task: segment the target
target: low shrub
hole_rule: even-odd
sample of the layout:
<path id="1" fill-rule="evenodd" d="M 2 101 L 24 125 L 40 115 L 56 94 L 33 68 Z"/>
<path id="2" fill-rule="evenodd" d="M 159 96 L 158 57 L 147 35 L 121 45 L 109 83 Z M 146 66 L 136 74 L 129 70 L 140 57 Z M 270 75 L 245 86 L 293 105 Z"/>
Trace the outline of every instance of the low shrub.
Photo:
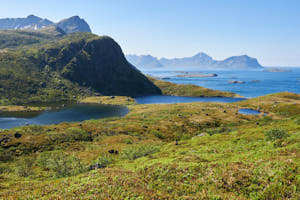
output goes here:
<path id="1" fill-rule="evenodd" d="M 45 170 L 49 170 L 53 172 L 54 172 L 55 177 L 64 177 L 76 175 L 85 171 L 87 170 L 78 158 L 74 156 L 70 156 L 65 153 L 61 152 L 45 152 L 41 154 L 40 154 L 37 160 L 38 165 Z"/>
<path id="2" fill-rule="evenodd" d="M 66 134 L 67 138 L 69 138 L 70 141 L 90 141 L 91 139 L 90 135 L 86 131 L 81 129 L 82 128 L 71 127 L 66 130 Z"/>
<path id="3" fill-rule="evenodd" d="M 131 160 L 135 160 L 135 159 L 149 155 L 150 155 L 159 151 L 159 147 L 157 145 L 149 144 L 142 144 L 138 145 L 135 145 L 127 148 L 122 151 L 122 157 Z"/>
<path id="4" fill-rule="evenodd" d="M 3 150 L 0 149 L 0 162 L 5 162 L 12 161 L 14 158 L 14 156 L 12 152 L 11 151 Z"/>
<path id="5" fill-rule="evenodd" d="M 103 154 L 99 156 L 94 162 L 94 164 L 98 164 L 100 168 L 104 168 L 106 167 L 113 162 L 114 159 L 113 158 L 110 154 Z"/>
<path id="6" fill-rule="evenodd" d="M 91 135 L 87 132 L 86 131 L 76 127 L 73 127 L 66 129 L 67 130 L 63 133 L 55 132 L 55 131 L 47 133 L 48 139 L 52 141 L 56 141 L 59 142 L 63 141 L 67 142 L 80 141 L 91 141 L 92 139 Z"/>
<path id="7" fill-rule="evenodd" d="M 294 123 L 298 125 L 300 125 L 300 118 L 298 118 L 294 120 Z"/>
<path id="8" fill-rule="evenodd" d="M 10 167 L 5 165 L 1 166 L 0 164 L 0 174 L 3 174 L 8 173 L 12 171 Z"/>
<path id="9" fill-rule="evenodd" d="M 160 132 L 158 131 L 153 130 L 153 131 L 150 132 L 156 137 L 160 139 L 165 139 L 164 135 Z"/>
<path id="10" fill-rule="evenodd" d="M 126 144 L 133 144 L 133 141 L 131 139 L 127 138 L 122 141 Z"/>
<path id="11" fill-rule="evenodd" d="M 272 129 L 268 131 L 267 131 L 264 133 L 266 138 L 266 140 L 273 141 L 280 139 L 283 139 L 288 137 L 288 135 L 284 130 L 280 129 Z"/>
<path id="12" fill-rule="evenodd" d="M 25 158 L 17 162 L 16 171 L 18 175 L 18 176 L 23 177 L 27 177 L 33 174 L 33 170 L 34 160 L 33 158 Z"/>

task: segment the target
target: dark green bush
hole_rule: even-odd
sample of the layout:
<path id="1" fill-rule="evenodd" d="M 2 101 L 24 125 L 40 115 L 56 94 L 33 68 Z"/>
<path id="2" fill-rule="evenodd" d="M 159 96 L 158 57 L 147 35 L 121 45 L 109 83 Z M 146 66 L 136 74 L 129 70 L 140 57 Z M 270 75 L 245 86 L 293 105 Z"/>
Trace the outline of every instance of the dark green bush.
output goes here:
<path id="1" fill-rule="evenodd" d="M 267 131 L 264 133 L 267 140 L 272 141 L 274 141 L 278 139 L 283 139 L 288 137 L 288 135 L 284 130 L 280 129 L 272 129 L 268 131 Z"/>

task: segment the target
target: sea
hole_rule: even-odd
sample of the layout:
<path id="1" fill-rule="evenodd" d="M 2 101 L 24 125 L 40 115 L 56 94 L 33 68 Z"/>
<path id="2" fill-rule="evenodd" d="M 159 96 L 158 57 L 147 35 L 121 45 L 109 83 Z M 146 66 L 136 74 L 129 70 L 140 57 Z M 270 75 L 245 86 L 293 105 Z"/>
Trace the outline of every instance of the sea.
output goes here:
<path id="1" fill-rule="evenodd" d="M 167 68 L 140 69 L 144 74 L 148 75 L 167 81 L 179 84 L 192 84 L 216 90 L 227 91 L 233 92 L 247 98 L 251 98 L 265 95 L 273 93 L 282 92 L 286 91 L 296 93 L 300 93 L 300 67 L 273 67 L 271 68 L 267 67 L 263 69 L 255 70 L 216 70 L 193 68 L 187 68 L 169 67 Z M 200 74 L 218 74 L 214 77 L 175 77 L 179 75 Z M 265 71 L 273 68 L 280 69 L 284 71 L 279 72 L 275 72 Z M 231 81 L 240 81 L 243 83 L 228 83 Z"/>

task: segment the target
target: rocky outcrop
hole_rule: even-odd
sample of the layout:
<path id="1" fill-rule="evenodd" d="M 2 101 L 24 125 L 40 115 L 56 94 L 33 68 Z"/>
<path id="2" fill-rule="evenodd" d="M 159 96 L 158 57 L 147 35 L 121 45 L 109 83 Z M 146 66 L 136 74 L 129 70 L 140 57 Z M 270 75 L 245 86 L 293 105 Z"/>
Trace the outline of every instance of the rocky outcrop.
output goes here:
<path id="1" fill-rule="evenodd" d="M 79 32 L 92 32 L 89 26 L 86 21 L 78 16 L 74 16 L 67 19 L 62 20 L 56 24 L 59 28 L 61 28 L 64 32 L 68 34 L 68 33 Z"/>

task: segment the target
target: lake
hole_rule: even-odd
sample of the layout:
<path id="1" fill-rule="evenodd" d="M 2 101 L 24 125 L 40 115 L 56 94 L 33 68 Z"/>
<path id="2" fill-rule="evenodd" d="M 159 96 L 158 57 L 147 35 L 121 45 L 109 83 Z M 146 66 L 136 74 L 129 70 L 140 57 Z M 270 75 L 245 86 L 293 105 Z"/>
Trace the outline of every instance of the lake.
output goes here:
<path id="1" fill-rule="evenodd" d="M 126 115 L 129 111 L 127 107 L 121 106 L 110 105 L 88 104 L 74 104 L 64 107 L 64 108 L 48 110 L 41 112 L 32 112 L 28 113 L 24 112 L 2 113 L 0 119 L 0 129 L 8 129 L 21 126 L 30 125 L 43 125 L 58 124 L 64 122 L 75 122 L 93 119 L 96 119 L 112 117 L 121 117 Z"/>
<path id="2" fill-rule="evenodd" d="M 269 72 L 261 70 L 250 71 L 232 70 L 209 70 L 193 68 L 181 68 L 175 67 L 173 68 L 139 69 L 144 73 L 156 77 L 168 77 L 167 81 L 179 84 L 192 84 L 212 89 L 224 91 L 228 91 L 236 93 L 248 98 L 262 96 L 267 94 L 280 92 L 287 91 L 296 93 L 300 93 L 300 68 L 279 68 L 282 69 L 290 69 L 290 72 Z M 197 73 L 210 74 L 214 73 L 219 76 L 213 77 L 174 77 L 174 76 L 184 74 L 178 71 L 182 71 L 190 73 Z M 228 81 L 243 81 L 246 82 L 241 84 L 237 83 L 228 83 Z"/>

